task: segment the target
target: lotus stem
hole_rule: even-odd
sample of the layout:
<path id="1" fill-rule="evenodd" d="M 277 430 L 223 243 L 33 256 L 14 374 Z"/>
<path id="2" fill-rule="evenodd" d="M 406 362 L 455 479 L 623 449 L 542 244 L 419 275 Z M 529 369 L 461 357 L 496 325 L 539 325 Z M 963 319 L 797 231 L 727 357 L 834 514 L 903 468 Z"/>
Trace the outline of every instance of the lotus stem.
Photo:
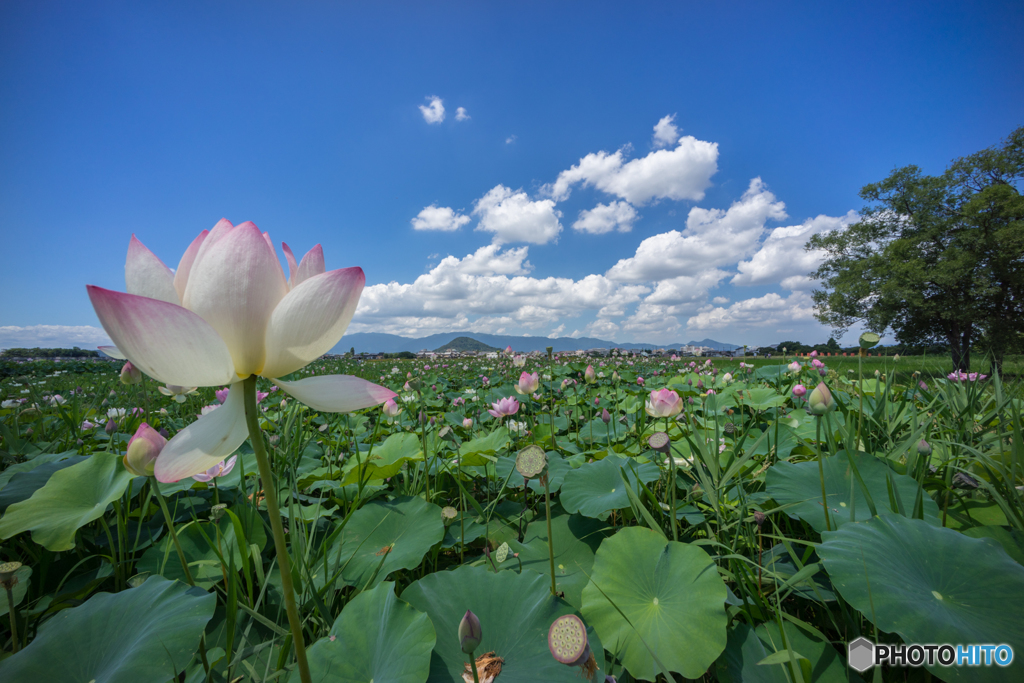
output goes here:
<path id="1" fill-rule="evenodd" d="M 548 475 L 546 471 L 542 476 L 545 489 L 545 497 L 547 524 L 547 529 L 551 578 L 552 582 L 551 589 L 552 595 L 557 595 L 555 568 L 551 519 L 550 493 L 548 481 Z"/>
<path id="2" fill-rule="evenodd" d="M 479 683 L 479 679 L 475 656 L 471 653 L 468 655 L 473 675 L 474 683 Z"/>
<path id="3" fill-rule="evenodd" d="M 821 485 L 823 511 L 825 516 L 826 530 L 831 531 L 829 518 L 825 484 L 824 480 L 823 463 L 821 448 L 821 417 L 819 416 L 816 423 L 816 445 L 818 457 L 819 473 Z"/>
<path id="4" fill-rule="evenodd" d="M 9 609 L 9 616 L 11 628 L 12 646 L 13 653 L 19 652 L 20 646 L 20 642 L 17 627 L 17 611 L 13 595 L 13 582 L 5 582 L 5 586 Z"/>
<path id="5" fill-rule="evenodd" d="M 170 537 L 180 560 L 186 581 L 191 586 L 196 586 L 190 571 L 187 560 L 180 543 L 173 520 L 168 509 L 165 498 L 159 488 L 159 484 L 154 475 L 149 477 L 152 492 L 157 499 L 160 508 L 166 523 Z"/>
<path id="6" fill-rule="evenodd" d="M 262 432 L 258 420 L 258 411 L 256 401 L 256 375 L 250 375 L 243 384 L 245 415 L 251 443 L 256 459 L 263 486 L 265 500 L 273 534 L 276 554 L 279 567 L 287 615 L 293 640 L 301 683 L 312 683 L 305 650 L 301 623 L 296 604 L 289 556 L 278 504 L 276 485 L 263 440 Z"/>

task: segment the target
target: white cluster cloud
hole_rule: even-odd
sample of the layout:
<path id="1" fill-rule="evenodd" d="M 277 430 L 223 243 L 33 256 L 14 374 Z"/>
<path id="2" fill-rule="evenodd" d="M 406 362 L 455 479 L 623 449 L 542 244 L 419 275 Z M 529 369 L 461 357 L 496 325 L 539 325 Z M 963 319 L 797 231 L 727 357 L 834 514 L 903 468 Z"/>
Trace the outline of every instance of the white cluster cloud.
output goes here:
<path id="1" fill-rule="evenodd" d="M 81 348 L 94 348 L 100 345 L 109 345 L 113 343 L 101 327 L 89 326 L 45 325 L 33 325 L 31 326 L 0 326 L 0 348 L 71 348 L 77 346 Z"/>
<path id="2" fill-rule="evenodd" d="M 732 331 L 743 332 L 759 328 L 767 328 L 794 322 L 808 322 L 812 320 L 814 312 L 812 298 L 805 292 L 792 292 L 786 299 L 773 291 L 760 297 L 752 298 L 737 302 L 726 308 L 709 306 L 687 320 L 687 328 L 692 331 L 714 331 L 728 328 Z"/>
<path id="3" fill-rule="evenodd" d="M 466 108 L 462 107 L 458 107 L 456 111 L 456 121 L 463 121 L 468 120 L 472 117 L 467 112 Z"/>
<path id="4" fill-rule="evenodd" d="M 536 244 L 545 244 L 556 239 L 563 229 L 560 220 L 562 213 L 555 209 L 555 202 L 549 199 L 532 201 L 523 190 L 515 191 L 502 185 L 497 185 L 475 203 L 473 214 L 479 216 L 480 220 L 476 230 L 494 233 L 493 242 L 497 244 L 516 242 L 526 242 Z"/>
<path id="5" fill-rule="evenodd" d="M 572 226 L 574 230 L 594 234 L 604 234 L 618 229 L 619 232 L 630 232 L 638 216 L 637 212 L 628 202 L 620 201 L 614 201 L 609 204 L 599 204 L 593 209 L 581 211 L 577 220 Z"/>
<path id="6" fill-rule="evenodd" d="M 652 141 L 652 145 L 656 148 L 661 148 L 670 146 L 674 144 L 678 141 L 680 136 L 678 128 L 674 124 L 675 114 L 662 117 L 654 127 L 654 132 Z"/>
<path id="7" fill-rule="evenodd" d="M 418 215 L 411 220 L 413 229 L 423 231 L 455 231 L 470 221 L 470 217 L 461 214 L 448 207 L 439 207 L 433 204 L 422 209 Z"/>
<path id="8" fill-rule="evenodd" d="M 626 161 L 626 150 L 621 149 L 612 154 L 603 151 L 589 154 L 569 169 L 561 172 L 554 183 L 545 187 L 544 191 L 558 202 L 567 199 L 574 185 L 592 186 L 606 193 L 614 195 L 634 205 L 642 205 L 657 199 L 686 200 L 701 200 L 711 183 L 710 179 L 717 171 L 718 144 L 698 140 L 690 135 L 679 139 L 676 149 L 659 149 L 643 157 Z"/>
<path id="9" fill-rule="evenodd" d="M 444 121 L 445 115 L 445 108 L 440 97 L 433 96 L 427 98 L 429 101 L 427 105 L 420 105 L 419 108 L 426 123 L 431 124 L 439 124 Z"/>

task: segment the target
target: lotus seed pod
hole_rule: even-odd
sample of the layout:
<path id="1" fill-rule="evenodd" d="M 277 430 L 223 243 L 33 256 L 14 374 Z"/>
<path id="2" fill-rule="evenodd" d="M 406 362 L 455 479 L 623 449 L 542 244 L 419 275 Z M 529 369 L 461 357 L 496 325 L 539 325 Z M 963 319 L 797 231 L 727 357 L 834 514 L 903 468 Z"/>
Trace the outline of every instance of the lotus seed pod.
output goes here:
<path id="1" fill-rule="evenodd" d="M 17 584 L 16 572 L 22 567 L 22 563 L 16 561 L 0 564 L 0 586 L 2 586 L 6 589 L 13 588 L 13 586 Z"/>
<path id="2" fill-rule="evenodd" d="M 648 442 L 651 449 L 666 454 L 670 451 L 670 440 L 667 434 L 663 432 L 657 432 L 650 437 L 649 436 Z"/>
<path id="3" fill-rule="evenodd" d="M 503 542 L 498 548 L 495 553 L 495 559 L 498 564 L 503 563 L 507 558 L 509 554 L 510 550 L 509 546 L 507 542 Z"/>
<path id="4" fill-rule="evenodd" d="M 755 511 L 753 515 L 754 516 L 754 520 L 759 529 L 762 527 L 766 519 L 766 515 L 761 511 Z"/>
<path id="5" fill-rule="evenodd" d="M 455 519 L 458 513 L 455 507 L 449 506 L 445 506 L 442 510 L 442 516 L 443 520 L 447 522 Z"/>
<path id="6" fill-rule="evenodd" d="M 580 666 L 587 679 L 592 678 L 597 669 L 596 662 L 590 649 L 584 623 L 577 615 L 567 614 L 556 619 L 550 627 L 548 638 L 549 649 L 556 661 L 571 666 Z"/>
<path id="7" fill-rule="evenodd" d="M 480 644 L 482 637 L 482 628 L 479 620 L 475 614 L 467 610 L 459 625 L 458 634 L 462 651 L 467 654 L 472 654 Z"/>
<path id="8" fill-rule="evenodd" d="M 516 458 L 516 470 L 526 479 L 538 477 L 545 469 L 547 462 L 546 453 L 542 448 L 536 445 L 531 445 L 520 451 Z"/>
<path id="9" fill-rule="evenodd" d="M 861 349 L 868 349 L 873 347 L 879 343 L 880 337 L 878 334 L 870 332 L 864 332 L 859 339 L 859 345 Z"/>

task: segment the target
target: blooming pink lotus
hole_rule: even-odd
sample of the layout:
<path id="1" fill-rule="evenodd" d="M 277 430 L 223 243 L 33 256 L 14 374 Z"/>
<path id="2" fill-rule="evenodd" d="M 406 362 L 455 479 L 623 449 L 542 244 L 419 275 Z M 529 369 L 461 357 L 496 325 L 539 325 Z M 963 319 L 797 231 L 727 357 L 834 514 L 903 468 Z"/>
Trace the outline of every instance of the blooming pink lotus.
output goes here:
<path id="1" fill-rule="evenodd" d="M 280 388 L 319 412 L 346 412 L 379 404 L 396 395 L 390 390 L 355 377 L 339 375 L 316 376 L 294 381 L 279 380 L 321 356 L 339 341 L 354 313 L 366 278 L 359 267 L 326 271 L 321 245 L 314 246 L 298 264 L 289 246 L 283 245 L 291 276 L 286 278 L 270 238 L 249 221 L 236 226 L 223 219 L 210 231 L 203 231 L 186 250 L 174 272 L 132 235 L 125 268 L 126 294 L 88 285 L 88 293 L 101 323 L 117 347 L 103 349 L 106 354 L 127 359 L 140 370 L 163 384 L 190 387 L 232 385 L 224 405 L 179 432 L 163 449 L 154 469 L 159 481 L 172 482 L 206 471 L 234 452 L 248 436 L 240 382 L 253 374 L 273 379 Z"/>
<path id="2" fill-rule="evenodd" d="M 523 372 L 520 377 L 519 381 L 515 386 L 516 392 L 520 394 L 531 394 L 537 391 L 540 385 L 539 373 L 532 373 Z"/>
<path id="3" fill-rule="evenodd" d="M 487 411 L 494 417 L 500 419 L 500 418 L 514 415 L 518 412 L 520 405 L 518 401 L 512 397 L 507 397 L 499 400 L 498 402 L 492 403 L 492 409 Z"/>
<path id="4" fill-rule="evenodd" d="M 652 390 L 648 399 L 645 405 L 645 411 L 654 418 L 671 417 L 681 412 L 683 406 L 682 401 L 678 394 L 674 391 L 664 388 L 659 390 Z"/>

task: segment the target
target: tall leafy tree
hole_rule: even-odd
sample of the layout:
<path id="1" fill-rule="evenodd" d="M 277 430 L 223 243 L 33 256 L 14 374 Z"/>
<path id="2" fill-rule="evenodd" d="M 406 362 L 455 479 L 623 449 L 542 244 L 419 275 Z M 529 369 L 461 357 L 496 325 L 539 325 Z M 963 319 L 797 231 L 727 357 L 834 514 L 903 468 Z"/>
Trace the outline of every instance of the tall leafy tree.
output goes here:
<path id="1" fill-rule="evenodd" d="M 1020 127 L 999 145 L 953 161 L 943 175 L 927 176 L 916 165 L 899 168 L 883 181 L 865 186 L 859 195 L 870 204 L 862 211 L 862 220 L 846 229 L 813 236 L 805 248 L 824 251 L 825 261 L 812 275 L 823 287 L 813 293 L 817 319 L 841 333 L 859 321 L 875 332 L 892 329 L 898 341 L 910 345 L 946 342 L 956 369 L 969 370 L 971 347 L 980 343 L 1000 366 L 1004 355 L 1018 348 L 1024 335 L 1024 199 L 1019 188 L 1024 175 L 1024 127 Z"/>

